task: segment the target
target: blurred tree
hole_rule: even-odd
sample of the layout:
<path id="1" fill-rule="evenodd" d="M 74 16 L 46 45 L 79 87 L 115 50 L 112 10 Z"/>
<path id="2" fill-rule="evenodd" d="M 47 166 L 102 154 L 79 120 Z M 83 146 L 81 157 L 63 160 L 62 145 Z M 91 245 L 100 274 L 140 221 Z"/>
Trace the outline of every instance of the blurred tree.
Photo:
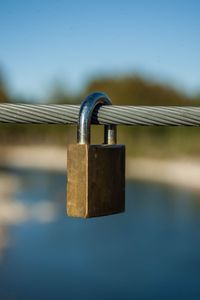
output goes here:
<path id="1" fill-rule="evenodd" d="M 67 91 L 65 83 L 59 80 L 55 80 L 57 81 L 54 81 L 51 87 L 49 95 L 48 100 L 49 103 L 64 104 L 75 104 L 77 101 L 77 97 L 76 97 L 72 95 Z"/>
<path id="2" fill-rule="evenodd" d="M 200 92 L 197 93 L 197 94 L 193 96 L 193 99 L 196 103 L 196 105 L 200 105 Z"/>
<path id="3" fill-rule="evenodd" d="M 8 91 L 6 86 L 5 77 L 3 73 L 4 72 L 0 70 L 0 103 L 7 102 L 9 101 Z"/>
<path id="4" fill-rule="evenodd" d="M 142 78 L 143 77 L 136 76 L 127 76 L 119 78 L 103 77 L 105 78 L 98 79 L 91 81 L 86 89 L 85 94 L 94 91 L 101 91 L 106 92 L 113 101 L 113 104 L 124 105 L 191 105 L 191 99 L 183 93 L 169 86 Z"/>

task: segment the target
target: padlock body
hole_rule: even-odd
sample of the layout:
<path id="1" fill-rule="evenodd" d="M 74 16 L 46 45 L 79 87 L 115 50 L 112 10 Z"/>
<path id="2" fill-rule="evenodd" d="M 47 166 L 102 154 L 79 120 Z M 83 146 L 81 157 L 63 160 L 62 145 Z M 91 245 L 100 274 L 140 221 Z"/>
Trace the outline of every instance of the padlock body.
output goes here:
<path id="1" fill-rule="evenodd" d="M 100 145 L 74 144 L 68 146 L 67 161 L 67 168 L 68 172 L 67 176 L 68 180 L 67 189 L 67 214 L 70 216 L 87 218 L 113 214 L 123 212 L 125 208 L 125 145 L 110 145 L 106 144 Z"/>

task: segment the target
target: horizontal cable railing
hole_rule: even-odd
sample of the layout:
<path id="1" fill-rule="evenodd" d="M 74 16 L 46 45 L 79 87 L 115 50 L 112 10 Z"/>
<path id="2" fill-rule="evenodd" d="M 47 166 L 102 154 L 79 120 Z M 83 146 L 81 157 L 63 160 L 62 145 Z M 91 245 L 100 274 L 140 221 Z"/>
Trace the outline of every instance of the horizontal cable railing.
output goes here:
<path id="1" fill-rule="evenodd" d="M 125 106 L 105 105 L 107 106 L 102 106 L 93 113 L 92 123 L 106 125 L 110 124 L 123 125 L 138 125 L 149 126 L 153 125 L 158 126 L 200 126 L 200 107 L 188 106 Z M 79 111 L 79 105 L 56 105 L 52 104 L 46 105 L 17 104 L 4 103 L 0 105 L 0 123 L 43 124 L 72 124 L 76 125 L 78 121 Z"/>

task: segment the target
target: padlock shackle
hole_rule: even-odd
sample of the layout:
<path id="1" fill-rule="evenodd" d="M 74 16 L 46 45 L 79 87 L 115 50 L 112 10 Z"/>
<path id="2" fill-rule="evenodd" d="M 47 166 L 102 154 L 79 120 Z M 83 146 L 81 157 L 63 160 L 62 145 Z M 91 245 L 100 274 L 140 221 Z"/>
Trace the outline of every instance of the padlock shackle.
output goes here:
<path id="1" fill-rule="evenodd" d="M 104 144 L 116 144 L 117 142 L 117 126 L 113 124 L 109 124 L 111 125 L 105 125 L 104 128 Z"/>
<path id="2" fill-rule="evenodd" d="M 94 110 L 97 106 L 106 105 L 112 105 L 112 103 L 108 96 L 105 94 L 100 92 L 96 92 L 87 96 L 85 100 L 81 103 L 79 114 L 78 128 L 77 133 L 77 142 L 80 144 L 90 144 L 90 128 L 92 116 Z M 109 144 L 115 144 L 116 142 L 116 125 L 106 125 L 104 131 L 104 143 Z"/>

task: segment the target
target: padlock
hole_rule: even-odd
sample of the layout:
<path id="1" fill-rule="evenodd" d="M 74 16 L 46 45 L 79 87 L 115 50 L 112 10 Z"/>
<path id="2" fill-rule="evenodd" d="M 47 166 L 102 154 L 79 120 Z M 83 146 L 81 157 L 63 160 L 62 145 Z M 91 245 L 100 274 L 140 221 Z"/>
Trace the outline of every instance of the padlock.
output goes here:
<path id="1" fill-rule="evenodd" d="M 103 105 L 108 105 L 113 104 L 108 97 L 102 93 L 93 93 L 86 98 L 82 103 L 80 109 L 77 136 L 77 144 L 73 144 L 69 145 L 67 155 L 67 168 L 68 172 L 67 177 L 67 213 L 69 216 L 86 218 L 108 215 L 123 212 L 125 208 L 125 145 L 116 145 L 116 125 L 104 125 L 104 144 L 90 144 L 90 127 L 92 116 L 94 109 Z"/>

